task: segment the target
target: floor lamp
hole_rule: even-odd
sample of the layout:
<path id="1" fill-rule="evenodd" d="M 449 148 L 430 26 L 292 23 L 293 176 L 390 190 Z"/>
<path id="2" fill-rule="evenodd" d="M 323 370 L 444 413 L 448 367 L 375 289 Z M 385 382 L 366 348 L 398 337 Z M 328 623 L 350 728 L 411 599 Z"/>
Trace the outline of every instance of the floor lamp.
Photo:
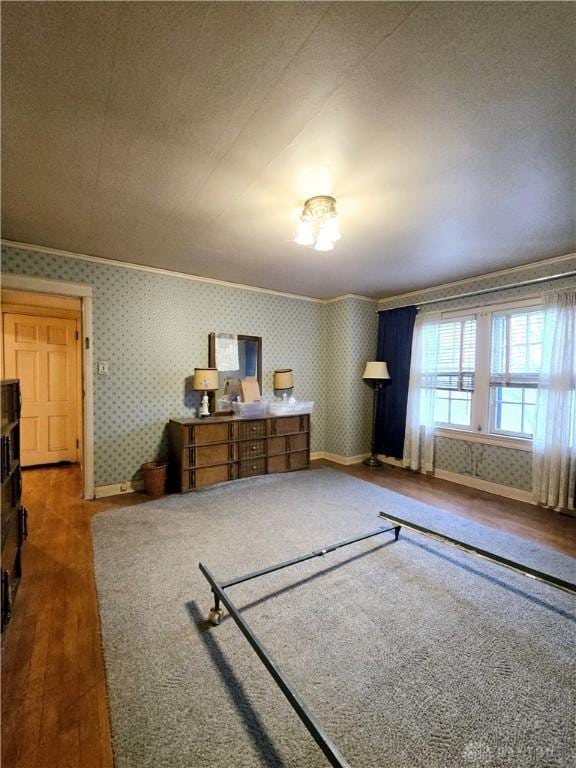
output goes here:
<path id="1" fill-rule="evenodd" d="M 382 462 L 376 457 L 375 440 L 377 410 L 378 394 L 381 390 L 385 380 L 389 380 L 390 378 L 386 362 L 375 361 L 366 363 L 366 367 L 362 378 L 373 388 L 373 414 L 372 431 L 371 456 L 363 461 L 364 465 L 371 467 L 381 466 Z"/>

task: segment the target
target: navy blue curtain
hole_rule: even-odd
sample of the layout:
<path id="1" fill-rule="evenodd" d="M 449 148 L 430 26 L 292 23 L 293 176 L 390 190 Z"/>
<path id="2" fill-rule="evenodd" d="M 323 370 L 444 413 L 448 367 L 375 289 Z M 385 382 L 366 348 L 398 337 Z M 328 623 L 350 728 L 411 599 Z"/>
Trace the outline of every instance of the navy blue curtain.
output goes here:
<path id="1" fill-rule="evenodd" d="M 410 369 L 412 341 L 414 325 L 418 307 L 411 306 L 379 312 L 377 360 L 387 362 L 390 380 L 384 383 L 377 406 L 376 425 L 376 452 L 391 457 L 402 458 L 404 442 Z"/>

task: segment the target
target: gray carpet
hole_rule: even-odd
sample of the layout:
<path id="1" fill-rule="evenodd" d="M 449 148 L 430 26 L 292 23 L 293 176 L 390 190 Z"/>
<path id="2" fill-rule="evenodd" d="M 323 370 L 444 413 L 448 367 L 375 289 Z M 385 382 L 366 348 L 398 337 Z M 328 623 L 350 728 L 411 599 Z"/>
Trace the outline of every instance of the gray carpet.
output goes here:
<path id="1" fill-rule="evenodd" d="M 565 593 L 407 532 L 398 543 L 390 543 L 387 534 L 232 589 L 231 594 L 246 618 L 353 768 L 537 767 L 574 766 L 576 754 L 573 692 L 576 600 Z M 93 522 L 95 561 L 117 768 L 241 768 L 255 766 L 317 768 L 328 764 L 230 617 L 215 629 L 203 622 L 211 603 L 209 587 L 196 566 L 201 559 L 222 580 L 378 527 L 379 509 L 416 521 L 573 581 L 574 559 L 470 522 L 335 471 L 325 469 L 245 480 L 194 494 L 180 495 L 97 515 Z"/>

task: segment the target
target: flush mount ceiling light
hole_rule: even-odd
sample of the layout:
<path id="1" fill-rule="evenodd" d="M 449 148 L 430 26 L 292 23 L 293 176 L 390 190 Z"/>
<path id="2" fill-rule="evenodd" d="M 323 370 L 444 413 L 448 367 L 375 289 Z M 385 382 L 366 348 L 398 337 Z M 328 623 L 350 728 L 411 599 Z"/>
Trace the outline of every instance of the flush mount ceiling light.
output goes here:
<path id="1" fill-rule="evenodd" d="M 312 244 L 317 251 L 328 251 L 333 249 L 334 243 L 341 238 L 338 225 L 338 217 L 335 198 L 330 196 L 315 196 L 305 202 L 300 219 L 298 233 L 295 239 L 296 244 L 308 246 Z"/>

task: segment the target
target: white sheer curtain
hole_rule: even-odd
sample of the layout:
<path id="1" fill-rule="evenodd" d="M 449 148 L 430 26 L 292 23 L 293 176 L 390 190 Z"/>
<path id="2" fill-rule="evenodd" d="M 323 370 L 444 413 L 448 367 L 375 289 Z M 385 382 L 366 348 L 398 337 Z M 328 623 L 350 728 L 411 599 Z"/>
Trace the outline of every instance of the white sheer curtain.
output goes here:
<path id="1" fill-rule="evenodd" d="M 576 477 L 576 290 L 569 289 L 546 294 L 544 300 L 544 323 L 541 378 L 538 390 L 536 420 L 533 441 L 533 490 L 535 502 L 558 511 L 563 510 L 574 512 Z"/>
<path id="2" fill-rule="evenodd" d="M 417 316 L 415 323 L 412 348 L 406 427 L 403 457 L 403 465 L 417 471 L 430 474 L 434 468 L 434 401 L 438 364 L 439 345 L 440 311 Z"/>

